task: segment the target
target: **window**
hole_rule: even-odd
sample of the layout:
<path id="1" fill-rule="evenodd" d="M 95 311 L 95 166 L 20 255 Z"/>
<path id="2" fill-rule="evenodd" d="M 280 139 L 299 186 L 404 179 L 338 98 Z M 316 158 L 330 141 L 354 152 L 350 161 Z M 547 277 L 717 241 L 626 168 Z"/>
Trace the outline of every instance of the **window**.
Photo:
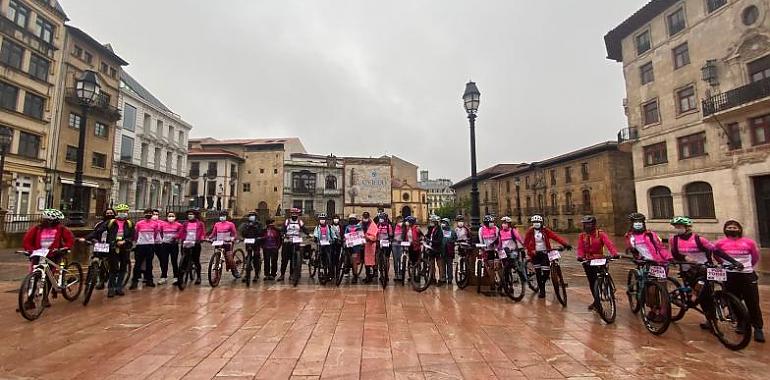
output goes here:
<path id="1" fill-rule="evenodd" d="M 668 25 L 669 36 L 673 36 L 685 28 L 686 24 L 684 9 L 680 8 L 674 12 L 667 17 Z"/>
<path id="2" fill-rule="evenodd" d="M 66 161 L 77 162 L 78 148 L 74 146 L 67 145 L 65 155 L 65 159 Z"/>
<path id="3" fill-rule="evenodd" d="M 640 55 L 649 50 L 651 46 L 650 34 L 649 29 L 636 36 L 636 42 L 637 54 Z"/>
<path id="4" fill-rule="evenodd" d="M 276 187 L 274 187 L 274 192 L 277 192 L 278 190 L 278 188 Z"/>
<path id="5" fill-rule="evenodd" d="M 525 179 L 525 189 L 529 189 L 530 187 L 530 185 L 529 176 L 526 176 Z"/>
<path id="6" fill-rule="evenodd" d="M 43 119 L 43 112 L 45 99 L 41 97 L 28 92 L 25 94 L 24 114 L 39 119 Z"/>
<path id="7" fill-rule="evenodd" d="M 123 122 L 123 128 L 130 131 L 134 131 L 136 124 L 136 108 L 128 103 L 124 103 Z"/>
<path id="8" fill-rule="evenodd" d="M 170 173 L 173 165 L 173 155 L 171 152 L 167 152 L 166 155 L 166 164 L 165 171 L 168 173 Z"/>
<path id="9" fill-rule="evenodd" d="M 707 0 L 707 7 L 708 13 L 711 13 L 725 5 L 727 2 L 727 0 Z"/>
<path id="10" fill-rule="evenodd" d="M 750 120 L 751 128 L 752 141 L 752 145 L 760 145 L 770 143 L 770 114 L 759 117 Z"/>
<path id="11" fill-rule="evenodd" d="M 641 84 L 643 85 L 654 81 L 654 77 L 653 66 L 652 62 L 648 62 L 640 67 Z"/>
<path id="12" fill-rule="evenodd" d="M 654 100 L 642 105 L 642 117 L 644 125 L 648 125 L 660 122 L 659 121 L 658 105 L 657 100 Z"/>
<path id="13" fill-rule="evenodd" d="M 264 168 L 260 168 L 260 174 L 264 174 Z"/>
<path id="14" fill-rule="evenodd" d="M 763 57 L 752 62 L 748 63 L 748 69 L 750 80 L 753 82 L 759 81 L 765 79 L 770 78 L 770 54 Z"/>
<path id="15" fill-rule="evenodd" d="M 556 175 L 556 170 L 554 170 L 556 169 L 550 170 L 551 185 L 555 186 L 557 182 Z"/>
<path id="16" fill-rule="evenodd" d="M 173 126 L 171 125 L 169 125 L 167 129 L 167 136 L 169 141 L 171 141 L 173 140 L 174 130 Z"/>
<path id="17" fill-rule="evenodd" d="M 250 183 L 243 183 L 242 186 L 242 192 L 250 192 Z"/>
<path id="18" fill-rule="evenodd" d="M 95 122 L 94 132 L 95 136 L 105 138 L 107 138 L 109 134 L 107 125 L 104 124 L 99 122 Z"/>
<path id="19" fill-rule="evenodd" d="M 71 113 L 69 114 L 68 125 L 69 127 L 75 129 L 79 129 L 81 124 L 82 119 L 81 116 L 75 113 Z"/>
<path id="20" fill-rule="evenodd" d="M 142 125 L 144 133 L 149 134 L 151 133 L 151 117 L 149 114 L 145 113 L 143 117 L 143 125 Z"/>
<path id="21" fill-rule="evenodd" d="M 28 21 L 29 15 L 29 9 L 20 4 L 17 0 L 10 0 L 9 5 L 8 14 L 8 18 L 20 27 L 26 29 Z"/>
<path id="22" fill-rule="evenodd" d="M 314 213 L 313 201 L 311 200 L 305 200 L 304 203 L 304 207 L 303 212 L 309 215 Z"/>
<path id="23" fill-rule="evenodd" d="M 19 155 L 31 158 L 38 158 L 39 154 L 40 140 L 40 136 L 24 132 L 20 132 L 19 141 L 18 153 Z"/>
<path id="24" fill-rule="evenodd" d="M 31 54 L 31 55 L 28 73 L 33 76 L 33 77 L 43 81 L 46 81 L 48 77 L 50 64 L 49 61 L 35 54 Z"/>
<path id="25" fill-rule="evenodd" d="M 695 110 L 697 106 L 694 89 L 693 85 L 680 90 L 677 91 L 677 95 L 678 109 L 679 113 L 683 113 Z"/>
<path id="26" fill-rule="evenodd" d="M 134 139 L 130 137 L 124 135 L 122 136 L 121 145 L 120 160 L 126 162 L 131 162 L 133 157 Z"/>
<path id="27" fill-rule="evenodd" d="M 212 196 L 216 195 L 216 181 L 207 181 L 206 187 L 206 191 L 208 196 Z"/>
<path id="28" fill-rule="evenodd" d="M 677 69 L 689 64 L 690 62 L 688 45 L 686 42 L 673 49 L 674 68 Z"/>
<path id="29" fill-rule="evenodd" d="M 274 174 L 278 174 L 278 169 L 275 169 L 273 170 Z"/>
<path id="30" fill-rule="evenodd" d="M 693 218 L 715 218 L 715 212 L 713 200 L 713 195 L 711 186 L 705 182 L 694 182 L 685 186 L 685 196 L 688 215 Z"/>
<path id="31" fill-rule="evenodd" d="M 643 147 L 644 157 L 644 166 L 650 166 L 665 163 L 667 163 L 667 149 L 666 142 L 662 142 L 654 144 Z"/>
<path id="32" fill-rule="evenodd" d="M 102 169 L 106 167 L 106 155 L 101 153 L 93 152 L 92 157 L 92 167 L 98 168 L 102 168 Z"/>
<path id="33" fill-rule="evenodd" d="M 752 5 L 744 9 L 742 13 L 742 20 L 745 26 L 749 26 L 755 24 L 759 17 L 759 11 L 757 7 Z"/>
<path id="34" fill-rule="evenodd" d="M 149 145 L 146 143 L 142 143 L 140 147 L 140 166 L 144 167 L 148 167 L 147 166 L 149 151 Z"/>
<path id="35" fill-rule="evenodd" d="M 79 57 L 83 54 L 83 52 L 82 48 L 77 45 L 74 45 L 71 54 L 72 56 Z"/>
<path id="36" fill-rule="evenodd" d="M 510 193 L 510 181 L 508 180 L 504 183 L 506 183 L 506 192 Z M 433 192 L 432 189 L 431 192 Z"/>
<path id="37" fill-rule="evenodd" d="M 178 134 L 178 144 L 183 146 L 184 144 L 184 135 L 183 131 L 179 131 Z"/>
<path id="38" fill-rule="evenodd" d="M 91 53 L 86 51 L 83 58 L 86 63 L 91 64 L 93 61 L 93 57 Z"/>
<path id="39" fill-rule="evenodd" d="M 154 167 L 156 170 L 160 170 L 161 153 L 161 149 L 159 148 L 155 148 L 154 153 Z"/>
<path id="40" fill-rule="evenodd" d="M 581 166 L 581 175 L 583 180 L 588 180 L 589 178 L 589 170 L 588 163 L 582 163 Z"/>
<path id="41" fill-rule="evenodd" d="M 402 197 L 403 201 L 408 202 L 410 198 L 410 197 L 409 193 L 405 192 L 402 195 Z"/>
<path id="42" fill-rule="evenodd" d="M 110 66 L 109 73 L 110 77 L 115 78 L 117 77 L 117 73 L 115 68 L 111 67 Z"/>
<path id="43" fill-rule="evenodd" d="M 7 84 L 4 82 L 0 82 L 0 108 L 7 109 L 7 110 L 16 111 L 17 105 L 18 92 L 18 88 L 14 86 Z"/>
<path id="44" fill-rule="evenodd" d="M 558 196 L 556 193 L 552 193 L 551 196 L 551 208 L 554 210 L 551 212 L 556 213 L 558 213 L 558 209 L 557 211 L 558 205 Z"/>
<path id="45" fill-rule="evenodd" d="M 742 144 L 739 123 L 731 123 L 726 126 L 727 132 L 727 141 L 729 150 L 736 150 L 742 148 Z"/>
<path id="46" fill-rule="evenodd" d="M 212 177 L 216 177 L 218 174 L 217 166 L 217 162 L 208 162 L 207 175 L 207 176 Z"/>
<path id="47" fill-rule="evenodd" d="M 337 177 L 333 175 L 327 175 L 325 181 L 325 188 L 329 190 L 335 190 L 337 187 Z"/>
<path id="48" fill-rule="evenodd" d="M 22 61 L 24 50 L 21 46 L 13 42 L 9 38 L 5 38 L 0 49 L 0 61 L 4 64 L 15 68 L 21 70 Z"/>
<path id="49" fill-rule="evenodd" d="M 100 67 L 100 71 L 105 74 L 108 74 L 109 70 L 109 66 L 104 62 L 102 62 Z"/>
<path id="50" fill-rule="evenodd" d="M 572 182 L 571 173 L 571 167 L 565 167 L 564 172 L 565 170 L 565 181 L 566 183 L 570 183 Z"/>
<path id="51" fill-rule="evenodd" d="M 588 213 L 592 208 L 592 204 L 590 190 L 583 190 L 582 193 L 583 210 Z"/>
<path id="52" fill-rule="evenodd" d="M 189 195 L 195 197 L 193 196 L 198 196 L 198 181 L 191 181 L 189 184 Z"/>
<path id="53" fill-rule="evenodd" d="M 670 189 L 664 186 L 657 186 L 650 189 L 650 202 L 652 219 L 667 219 L 673 217 L 673 200 Z"/>
<path id="54" fill-rule="evenodd" d="M 301 210 L 303 206 L 303 204 L 302 200 L 294 200 L 292 203 L 292 208 L 300 209 Z"/>
<path id="55" fill-rule="evenodd" d="M 181 155 L 177 155 L 176 160 L 177 175 L 179 175 L 181 176 L 183 164 L 183 159 Z"/>
<path id="56" fill-rule="evenodd" d="M 163 121 L 161 120 L 156 120 L 156 130 L 155 132 L 158 138 L 162 137 L 163 127 Z"/>
<path id="57" fill-rule="evenodd" d="M 698 133 L 678 138 L 679 158 L 684 159 L 705 155 L 705 132 Z"/>
<path id="58" fill-rule="evenodd" d="M 200 173 L 200 163 L 198 162 L 191 162 L 190 165 L 190 174 L 189 172 L 190 177 L 195 177 L 195 178 L 199 177 Z"/>
<path id="59" fill-rule="evenodd" d="M 52 42 L 55 27 L 49 22 L 43 18 L 39 14 L 36 22 L 36 32 L 37 36 L 47 43 L 51 44 Z"/>

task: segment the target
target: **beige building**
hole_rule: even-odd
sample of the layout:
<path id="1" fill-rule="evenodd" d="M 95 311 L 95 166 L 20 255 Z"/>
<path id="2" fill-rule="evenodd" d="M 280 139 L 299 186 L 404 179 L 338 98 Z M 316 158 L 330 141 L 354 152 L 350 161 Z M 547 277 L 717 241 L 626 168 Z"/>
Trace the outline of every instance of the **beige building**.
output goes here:
<path id="1" fill-rule="evenodd" d="M 477 173 L 477 184 L 479 192 L 480 211 L 481 217 L 488 214 L 497 214 L 498 204 L 498 190 L 497 182 L 491 179 L 498 175 L 506 173 L 529 164 L 497 164 L 486 169 L 482 170 Z M 460 213 L 470 220 L 471 178 L 467 177 L 451 186 L 455 191 L 458 204 L 461 206 Z"/>
<path id="2" fill-rule="evenodd" d="M 51 125 L 58 125 L 56 108 L 65 90 L 58 85 L 62 70 L 61 66 L 65 36 L 64 23 L 68 18 L 57 1 L 3 0 L 0 4 L 0 83 L 0 129 L 11 133 L 12 139 L 7 151 L 4 176 L 0 180 L 2 195 L 0 206 L 11 213 L 20 214 L 37 213 L 45 207 L 51 180 L 46 165 L 46 159 L 51 155 L 49 136 Z"/>
<path id="3" fill-rule="evenodd" d="M 422 170 L 420 173 L 420 180 L 418 184 L 419 187 L 426 190 L 427 194 L 428 214 L 435 214 L 440 209 L 445 206 L 453 205 L 456 200 L 456 196 L 455 192 L 452 188 L 453 182 L 449 179 L 430 179 L 428 170 Z"/>
<path id="4" fill-rule="evenodd" d="M 392 172 L 391 161 L 389 157 L 373 158 L 344 157 L 343 175 L 344 213 L 346 217 L 350 214 L 355 213 L 360 217 L 363 212 L 367 211 L 374 216 L 380 208 L 389 214 L 394 215 L 391 209 L 392 191 Z"/>
<path id="5" fill-rule="evenodd" d="M 102 44 L 81 30 L 68 25 L 66 29 L 62 74 L 60 83 L 64 88 L 64 96 L 58 108 L 57 123 L 52 125 L 50 138 L 51 154 L 48 163 L 52 179 L 51 206 L 66 210 L 71 207 L 74 195 L 74 176 L 78 152 L 79 132 L 82 123 L 85 119 L 86 139 L 83 164 L 83 182 L 84 188 L 82 204 L 87 215 L 100 215 L 108 205 L 113 185 L 112 177 L 113 149 L 116 133 L 116 122 L 122 117 L 118 107 L 121 70 L 128 63 L 115 54 L 109 45 Z M 101 87 L 100 92 L 95 102 L 87 107 L 87 114 L 75 92 L 75 83 L 87 69 L 96 72 Z"/>
<path id="6" fill-rule="evenodd" d="M 329 218 L 342 213 L 344 204 L 343 193 L 343 160 L 333 155 L 326 156 L 301 153 L 291 154 L 291 159 L 284 161 L 283 209 L 298 208 L 310 220 L 315 219 L 316 215 L 322 212 L 327 214 Z"/>
<path id="7" fill-rule="evenodd" d="M 427 222 L 429 217 L 428 209 L 427 190 L 420 187 L 417 178 L 418 166 L 412 163 L 395 156 L 383 156 L 383 158 L 387 158 L 391 161 L 392 175 L 392 209 L 395 216 L 414 216 L 418 221 Z"/>
<path id="8" fill-rule="evenodd" d="M 605 36 L 608 58 L 622 63 L 626 83 L 628 128 L 619 134 L 620 139 L 632 145 L 637 203 L 640 212 L 647 214 L 652 228 L 668 232 L 671 228 L 667 223 L 672 215 L 688 215 L 696 220 L 696 230 L 710 238 L 720 234 L 725 220 L 736 219 L 743 223 L 747 236 L 760 241 L 763 246 L 770 246 L 770 0 L 687 0 L 683 1 L 651 1 Z"/>

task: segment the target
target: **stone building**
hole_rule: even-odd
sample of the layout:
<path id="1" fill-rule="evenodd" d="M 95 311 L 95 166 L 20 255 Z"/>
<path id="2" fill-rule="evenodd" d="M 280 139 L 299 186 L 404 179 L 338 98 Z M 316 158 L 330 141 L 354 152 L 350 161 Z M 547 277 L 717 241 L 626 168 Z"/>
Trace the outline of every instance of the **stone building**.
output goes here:
<path id="1" fill-rule="evenodd" d="M 205 149 L 197 148 L 192 148 L 188 151 L 189 173 L 188 171 L 189 182 L 186 195 L 190 202 L 190 206 L 211 210 L 238 210 L 238 196 L 237 190 L 240 167 L 245 160 L 238 154 L 227 150 L 214 148 Z"/>
<path id="2" fill-rule="evenodd" d="M 427 222 L 430 214 L 428 212 L 427 191 L 419 186 L 417 179 L 418 166 L 412 163 L 395 156 L 382 156 L 390 160 L 392 171 L 392 209 L 395 216 L 414 216 L 418 221 Z"/>
<path id="3" fill-rule="evenodd" d="M 392 216 L 392 197 L 392 172 L 390 157 L 370 158 L 344 157 L 343 191 L 344 195 L 344 206 L 343 210 L 345 216 L 354 213 L 360 216 L 365 210 L 374 216 L 380 208 Z"/>
<path id="4" fill-rule="evenodd" d="M 456 196 L 455 192 L 452 188 L 453 182 L 449 179 L 429 179 L 429 173 L 426 169 L 420 172 L 420 180 L 418 184 L 419 187 L 426 190 L 428 210 L 428 214 L 435 214 L 437 210 L 445 206 L 453 204 L 456 200 Z"/>
<path id="5" fill-rule="evenodd" d="M 171 110 L 131 76 L 124 71 L 121 75 L 119 106 L 122 110 L 122 118 L 118 124 L 115 139 L 113 174 L 113 203 L 125 203 L 138 211 L 145 208 L 178 209 L 187 205 L 183 192 L 187 182 L 187 141 L 192 126 Z"/>
<path id="6" fill-rule="evenodd" d="M 671 230 L 668 222 L 672 215 L 688 215 L 696 220 L 696 230 L 709 237 L 720 234 L 725 220 L 736 219 L 743 223 L 746 235 L 770 247 L 770 13 L 770 0 L 689 0 L 683 1 L 658 0 L 650 2 L 604 36 L 608 58 L 622 63 L 627 97 L 624 101 L 629 127 L 619 133 L 619 139 L 632 146 L 638 210 L 648 215 L 650 227 L 660 231 Z"/>
<path id="7" fill-rule="evenodd" d="M 128 63 L 114 53 L 110 46 L 102 44 L 78 28 L 67 25 L 62 70 L 60 78 L 65 93 L 58 108 L 57 124 L 52 125 L 50 136 L 51 156 L 48 161 L 52 179 L 49 204 L 66 211 L 72 204 L 74 196 L 74 181 L 81 124 L 85 121 L 86 138 L 83 156 L 83 190 L 81 203 L 87 216 L 100 215 L 109 204 L 113 186 L 112 170 L 113 164 L 113 149 L 116 137 L 116 123 L 121 117 L 118 107 L 122 69 Z M 95 102 L 84 108 L 75 91 L 75 83 L 86 70 L 94 71 L 99 79 L 100 92 Z"/>
<path id="8" fill-rule="evenodd" d="M 326 213 L 330 218 L 336 214 L 342 214 L 344 205 L 343 192 L 343 161 L 332 154 L 328 156 L 299 153 L 291 154 L 290 159 L 284 161 L 283 204 L 284 211 L 293 207 L 302 210 L 303 215 L 313 218 L 320 212 Z"/>
<path id="9" fill-rule="evenodd" d="M 0 89 L 0 129 L 11 134 L 11 145 L 7 148 L 4 176 L 0 180 L 1 199 L 0 207 L 14 214 L 36 213 L 45 208 L 51 189 L 51 177 L 45 161 L 52 156 L 50 131 L 52 125 L 58 125 L 56 108 L 64 94 L 64 87 L 59 85 L 61 77 L 65 35 L 64 23 L 68 18 L 57 1 L 6 0 L 0 2 Z"/>
<path id="10" fill-rule="evenodd" d="M 477 184 L 479 192 L 480 212 L 482 217 L 487 214 L 497 214 L 498 204 L 498 187 L 495 181 L 490 178 L 513 170 L 519 167 L 529 165 L 527 164 L 496 164 L 491 167 L 477 172 Z M 452 189 L 455 191 L 457 201 L 462 206 L 460 213 L 464 215 L 470 221 L 470 208 L 471 178 L 468 177 L 452 185 Z"/>

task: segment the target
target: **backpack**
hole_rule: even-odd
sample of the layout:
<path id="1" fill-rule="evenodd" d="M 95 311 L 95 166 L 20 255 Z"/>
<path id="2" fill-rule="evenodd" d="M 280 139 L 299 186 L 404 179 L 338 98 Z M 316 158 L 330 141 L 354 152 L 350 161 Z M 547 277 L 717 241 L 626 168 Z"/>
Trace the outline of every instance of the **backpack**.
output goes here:
<path id="1" fill-rule="evenodd" d="M 671 253 L 676 256 L 681 256 L 678 247 L 679 236 L 677 235 L 672 238 Z M 705 248 L 703 244 L 698 235 L 693 233 L 693 237 L 695 240 L 697 246 L 700 251 L 707 254 L 711 252 Z"/>

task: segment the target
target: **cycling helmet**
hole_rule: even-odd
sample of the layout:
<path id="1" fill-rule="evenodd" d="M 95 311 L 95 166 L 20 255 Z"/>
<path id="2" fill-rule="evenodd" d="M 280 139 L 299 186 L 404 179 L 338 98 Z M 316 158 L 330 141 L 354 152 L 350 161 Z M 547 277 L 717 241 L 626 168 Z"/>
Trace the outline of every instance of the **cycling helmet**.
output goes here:
<path id="1" fill-rule="evenodd" d="M 301 213 L 300 209 L 296 208 L 291 208 L 290 210 L 290 214 L 293 215 L 299 215 Z"/>
<path id="2" fill-rule="evenodd" d="M 440 217 L 434 214 L 430 216 L 430 222 L 438 222 L 440 221 Z"/>
<path id="3" fill-rule="evenodd" d="M 450 222 L 451 222 L 449 218 L 442 218 L 441 221 L 443 223 L 450 224 Z"/>
<path id="4" fill-rule="evenodd" d="M 530 218 L 530 222 L 533 223 L 537 222 L 542 223 L 544 222 L 544 219 L 542 215 L 535 214 L 537 215 L 532 215 Z"/>
<path id="5" fill-rule="evenodd" d="M 694 225 L 692 221 L 689 217 L 685 216 L 676 216 L 671 220 L 670 224 L 674 226 L 679 225 L 690 226 Z"/>
<path id="6" fill-rule="evenodd" d="M 483 221 L 485 224 L 490 222 L 494 222 L 494 217 L 491 215 L 486 215 L 483 217 Z"/>
<path id="7" fill-rule="evenodd" d="M 379 218 L 381 219 L 388 220 L 389 216 L 387 213 L 383 212 L 379 213 Z"/>
<path id="8" fill-rule="evenodd" d="M 464 221 L 464 216 L 462 215 L 458 215 L 455 217 L 455 221 Z"/>
<path id="9" fill-rule="evenodd" d="M 257 214 L 258 213 L 254 210 L 250 210 L 252 211 L 249 211 L 247 215 L 250 216 L 256 216 Z"/>
<path id="10" fill-rule="evenodd" d="M 354 213 L 352 213 L 348 215 L 348 219 L 357 219 L 357 215 Z"/>
<path id="11" fill-rule="evenodd" d="M 501 218 L 501 222 L 507 223 L 511 223 L 512 221 L 511 217 L 505 216 Z"/>
<path id="12" fill-rule="evenodd" d="M 317 215 L 317 219 L 327 219 L 327 214 L 322 212 Z"/>
<path id="13" fill-rule="evenodd" d="M 644 214 L 638 212 L 634 212 L 628 215 L 628 219 L 631 221 L 638 221 L 645 222 L 646 220 L 646 218 Z"/>
<path id="14" fill-rule="evenodd" d="M 119 204 L 115 207 L 115 211 L 118 212 L 127 212 L 131 209 L 130 208 L 127 204 Z"/>
<path id="15" fill-rule="evenodd" d="M 56 209 L 46 209 L 42 211 L 42 213 L 43 219 L 47 221 L 59 221 L 64 219 L 64 215 L 63 214 L 60 210 Z"/>
<path id="16" fill-rule="evenodd" d="M 595 216 L 591 215 L 586 215 L 581 219 L 581 223 L 584 224 L 596 224 L 597 220 Z"/>
<path id="17" fill-rule="evenodd" d="M 413 216 L 407 216 L 405 219 L 405 221 L 410 223 L 411 224 L 416 224 L 417 221 L 415 217 Z"/>

